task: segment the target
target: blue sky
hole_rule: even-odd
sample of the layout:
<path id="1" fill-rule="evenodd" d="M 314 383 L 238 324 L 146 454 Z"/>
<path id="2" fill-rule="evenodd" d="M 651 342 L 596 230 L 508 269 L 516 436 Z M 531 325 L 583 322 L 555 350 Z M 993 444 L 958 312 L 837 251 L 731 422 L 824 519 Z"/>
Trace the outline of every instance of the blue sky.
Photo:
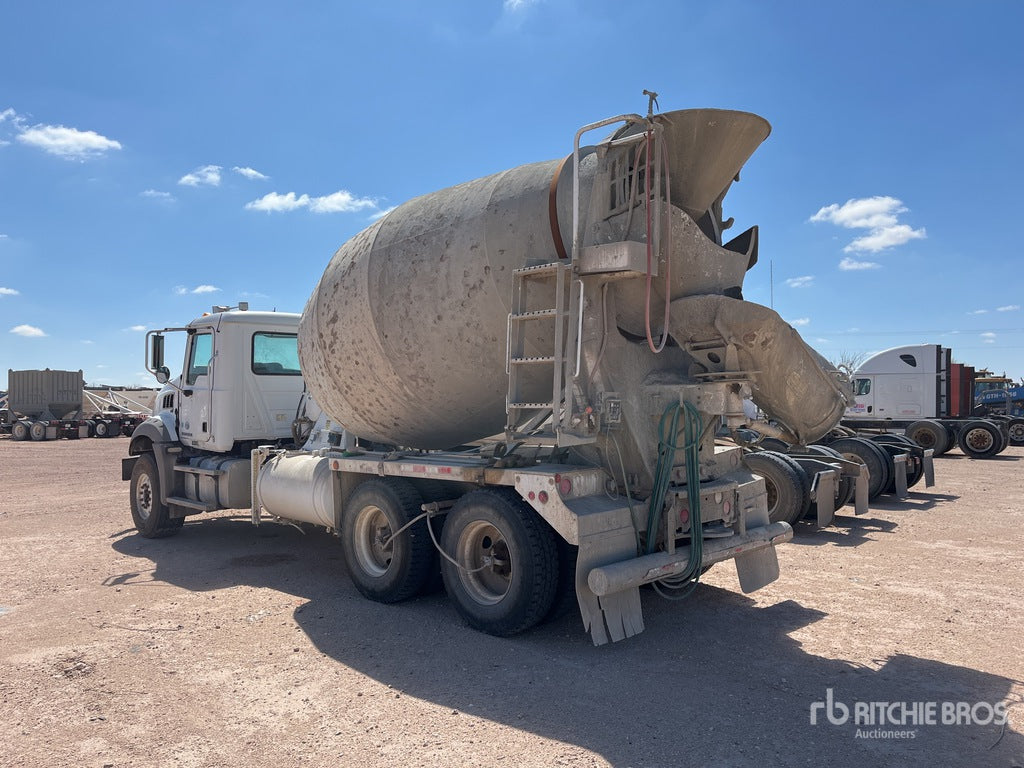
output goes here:
<path id="1" fill-rule="evenodd" d="M 3 3 L 0 52 L 0 389 L 8 368 L 82 368 L 89 383 L 153 385 L 142 369 L 144 329 L 183 324 L 215 303 L 300 311 L 334 250 L 381 212 L 417 195 L 514 166 L 566 155 L 578 126 L 610 115 L 646 109 L 642 88 L 659 91 L 661 108 L 717 107 L 753 111 L 771 121 L 773 133 L 752 158 L 725 203 L 738 231 L 761 225 L 760 262 L 746 279 L 745 296 L 774 307 L 827 357 L 922 342 L 944 343 L 960 361 L 1024 377 L 1024 297 L 1018 216 L 1021 207 L 1024 4 L 1017 2 L 688 2 L 548 0 L 380 1 L 374 2 Z"/>

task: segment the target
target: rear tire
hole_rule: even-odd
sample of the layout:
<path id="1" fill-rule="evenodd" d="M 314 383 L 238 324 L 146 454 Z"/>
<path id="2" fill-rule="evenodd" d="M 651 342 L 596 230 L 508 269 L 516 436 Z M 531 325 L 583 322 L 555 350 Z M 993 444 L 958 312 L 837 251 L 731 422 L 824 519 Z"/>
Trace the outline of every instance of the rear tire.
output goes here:
<path id="1" fill-rule="evenodd" d="M 770 523 L 783 522 L 794 524 L 805 512 L 804 504 L 807 495 L 801 475 L 806 478 L 805 474 L 796 462 L 784 455 L 770 451 L 746 454 L 743 460 L 751 471 L 764 478 L 768 499 L 768 511 Z"/>
<path id="2" fill-rule="evenodd" d="M 932 448 L 934 456 L 939 456 L 947 452 L 952 443 L 944 426 L 940 423 L 933 420 L 921 420 L 911 424 L 905 431 L 905 436 L 924 449 Z"/>
<path id="3" fill-rule="evenodd" d="M 855 478 L 841 476 L 838 485 L 834 509 L 836 513 L 853 498 L 855 487 Z M 824 457 L 826 461 L 830 458 L 843 459 L 842 455 L 837 451 L 827 446 L 819 445 L 811 445 L 806 447 L 809 453 L 816 454 Z M 810 509 L 805 513 L 805 517 L 817 519 L 817 509 Z"/>
<path id="4" fill-rule="evenodd" d="M 29 428 L 31 440 L 36 441 L 42 441 L 46 440 L 46 425 L 42 422 L 33 422 Z"/>
<path id="5" fill-rule="evenodd" d="M 442 572 L 447 592 L 457 611 L 472 628 L 497 636 L 510 636 L 531 628 L 548 616 L 555 602 L 560 570 L 555 535 L 545 522 L 513 492 L 488 488 L 474 491 L 462 497 L 448 514 L 442 536 L 442 547 L 459 565 L 443 559 Z"/>
<path id="6" fill-rule="evenodd" d="M 869 474 L 868 483 L 868 499 L 872 500 L 878 497 L 887 487 L 892 473 L 890 469 L 891 460 L 884 450 L 867 439 L 856 437 L 847 437 L 831 442 L 829 446 L 847 458 L 856 456 L 858 461 L 866 465 Z"/>
<path id="7" fill-rule="evenodd" d="M 962 427 L 958 436 L 958 446 L 963 453 L 973 459 L 980 459 L 989 458 L 999 453 L 1003 446 L 1003 437 L 997 425 L 985 420 L 974 420 L 969 422 Z"/>
<path id="8" fill-rule="evenodd" d="M 93 430 L 94 432 L 94 436 L 98 438 L 104 438 L 110 436 L 110 423 L 105 421 L 98 420 L 94 424 Z"/>
<path id="9" fill-rule="evenodd" d="M 351 578 L 358 591 L 368 599 L 383 603 L 393 603 L 405 600 L 421 592 L 429 581 L 434 549 L 424 518 L 391 539 L 393 534 L 421 513 L 422 498 L 410 482 L 400 478 L 366 480 L 359 485 L 347 501 L 342 516 L 341 539 L 346 563 Z"/>
<path id="10" fill-rule="evenodd" d="M 1018 418 L 1014 418 L 1010 420 L 1008 428 L 1009 438 L 1011 445 L 1024 445 L 1024 419 Z"/>
<path id="11" fill-rule="evenodd" d="M 13 424 L 11 434 L 14 441 L 24 441 L 29 439 L 30 433 L 30 425 L 23 421 L 18 421 Z"/>
<path id="12" fill-rule="evenodd" d="M 133 467 L 130 485 L 130 504 L 133 521 L 139 534 L 146 538 L 162 538 L 176 534 L 185 522 L 183 517 L 170 518 L 168 506 L 161 501 L 159 475 L 153 453 L 143 453 L 137 458 Z"/>

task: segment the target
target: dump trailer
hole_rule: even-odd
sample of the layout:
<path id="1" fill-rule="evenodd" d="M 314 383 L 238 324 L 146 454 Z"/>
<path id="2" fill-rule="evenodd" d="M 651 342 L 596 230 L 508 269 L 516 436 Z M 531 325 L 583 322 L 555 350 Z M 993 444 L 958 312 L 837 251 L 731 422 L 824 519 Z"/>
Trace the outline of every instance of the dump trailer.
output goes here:
<path id="1" fill-rule="evenodd" d="M 130 435 L 134 428 L 150 415 L 142 410 L 130 410 L 126 403 L 98 397 L 85 388 L 83 371 L 45 370 L 9 370 L 7 404 L 0 417 L 0 431 L 10 434 L 14 441 L 41 441 L 59 439 L 76 439 L 90 437 L 109 437 L 121 434 Z"/>
<path id="2" fill-rule="evenodd" d="M 1005 450 L 1011 439 L 1024 439 L 1024 419 L 995 416 L 979 416 L 975 414 L 974 395 L 975 368 L 953 361 L 951 350 L 938 344 L 921 344 L 893 348 L 876 354 L 863 363 L 852 375 L 856 401 L 847 409 L 842 421 L 843 426 L 862 431 L 900 431 L 921 447 L 932 449 L 937 457 L 955 446 L 972 458 L 989 458 Z"/>
<path id="3" fill-rule="evenodd" d="M 727 241 L 723 201 L 740 168 L 771 130 L 765 119 L 743 112 L 702 109 L 618 116 L 581 127 L 566 158 L 519 167 L 408 201 L 347 242 L 332 257 L 301 315 L 221 308 L 182 327 L 147 333 L 147 366 L 164 385 L 154 417 L 135 430 L 123 468 L 136 529 L 146 538 L 174 534 L 188 516 L 221 509 L 248 508 L 253 524 L 272 519 L 323 526 L 339 535 L 352 582 L 365 597 L 385 603 L 408 599 L 441 580 L 456 609 L 472 627 L 498 636 L 521 632 L 551 616 L 569 595 L 596 644 L 622 639 L 643 630 L 639 587 L 648 583 L 667 596 L 686 595 L 709 566 L 731 559 L 744 591 L 756 590 L 779 576 L 775 546 L 793 536 L 790 524 L 769 521 L 764 480 L 743 465 L 740 447 L 716 444 L 717 429 L 751 428 L 806 444 L 834 428 L 851 397 L 847 382 L 770 309 L 742 300 L 742 279 L 757 260 L 757 227 Z M 164 335 L 176 330 L 188 334 L 182 374 L 173 379 L 163 360 Z M 837 492 L 838 470 L 826 463 L 816 475 L 827 523 Z M 750 396 L 773 420 L 753 423 L 742 407 Z M 593 146 L 583 146 L 582 136 L 596 130 L 610 134 Z"/>

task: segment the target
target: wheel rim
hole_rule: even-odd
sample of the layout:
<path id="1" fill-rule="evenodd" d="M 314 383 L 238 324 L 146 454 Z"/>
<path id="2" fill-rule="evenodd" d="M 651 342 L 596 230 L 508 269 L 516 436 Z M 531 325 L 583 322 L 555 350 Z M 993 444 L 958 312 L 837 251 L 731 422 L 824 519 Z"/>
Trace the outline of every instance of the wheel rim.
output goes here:
<path id="1" fill-rule="evenodd" d="M 1020 441 L 1024 441 L 1024 423 L 1019 423 L 1017 424 L 1012 424 L 1009 428 L 1009 433 L 1012 440 L 1020 442 Z"/>
<path id="2" fill-rule="evenodd" d="M 992 448 L 994 441 L 993 435 L 986 429 L 979 427 L 969 430 L 965 436 L 965 442 L 973 451 L 986 451 Z"/>
<path id="3" fill-rule="evenodd" d="M 924 449 L 934 448 L 936 443 L 936 437 L 931 431 L 922 429 L 915 432 L 911 437 L 911 439 Z"/>
<path id="4" fill-rule="evenodd" d="M 771 516 L 776 510 L 778 503 L 778 495 L 776 485 L 766 477 L 765 477 L 765 483 L 767 498 L 767 505 L 769 516 Z"/>
<path id="5" fill-rule="evenodd" d="M 153 503 L 153 488 L 148 474 L 143 474 L 139 476 L 136 488 L 136 493 L 137 511 L 140 518 L 144 521 L 149 519 L 152 513 Z"/>
<path id="6" fill-rule="evenodd" d="M 358 512 L 354 526 L 354 549 L 358 566 L 365 572 L 375 578 L 385 575 L 394 557 L 391 525 L 385 513 L 376 505 L 368 505 Z"/>
<path id="7" fill-rule="evenodd" d="M 492 605 L 498 603 L 509 593 L 512 580 L 512 562 L 506 538 L 498 528 L 486 521 L 476 521 L 465 527 L 457 544 L 457 561 L 464 570 L 460 570 L 460 578 L 472 598 L 481 605 Z"/>

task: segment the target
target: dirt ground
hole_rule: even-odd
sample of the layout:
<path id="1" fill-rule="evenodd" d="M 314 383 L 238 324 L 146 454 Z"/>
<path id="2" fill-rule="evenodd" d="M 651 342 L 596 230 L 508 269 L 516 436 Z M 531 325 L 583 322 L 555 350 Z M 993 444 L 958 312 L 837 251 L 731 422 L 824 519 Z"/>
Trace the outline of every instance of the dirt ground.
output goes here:
<path id="1" fill-rule="evenodd" d="M 225 514 L 190 519 L 179 536 L 149 541 L 134 534 L 119 466 L 127 438 L 0 445 L 0 766 L 68 766 L 634 766 L 915 765 L 1024 766 L 1024 614 L 1020 607 L 1024 578 L 1024 448 L 1012 448 L 995 460 L 972 461 L 955 452 L 936 461 L 937 487 L 915 490 L 908 501 L 876 503 L 863 519 L 847 515 L 820 533 L 804 527 L 780 551 L 782 578 L 751 596 L 740 594 L 732 565 L 714 567 L 693 597 L 676 604 L 644 591 L 645 633 L 621 643 L 595 648 L 572 614 L 510 640 L 481 635 L 462 624 L 442 593 L 392 607 L 367 602 L 346 577 L 340 544 L 328 534 L 272 524 L 252 527 L 245 516 Z M 876 711 L 878 702 L 905 702 L 911 718 L 934 701 L 933 724 L 857 725 L 851 713 Z M 942 724 L 943 706 L 974 713 L 959 724 Z M 993 723 L 993 704 L 1010 704 L 1006 727 Z"/>

